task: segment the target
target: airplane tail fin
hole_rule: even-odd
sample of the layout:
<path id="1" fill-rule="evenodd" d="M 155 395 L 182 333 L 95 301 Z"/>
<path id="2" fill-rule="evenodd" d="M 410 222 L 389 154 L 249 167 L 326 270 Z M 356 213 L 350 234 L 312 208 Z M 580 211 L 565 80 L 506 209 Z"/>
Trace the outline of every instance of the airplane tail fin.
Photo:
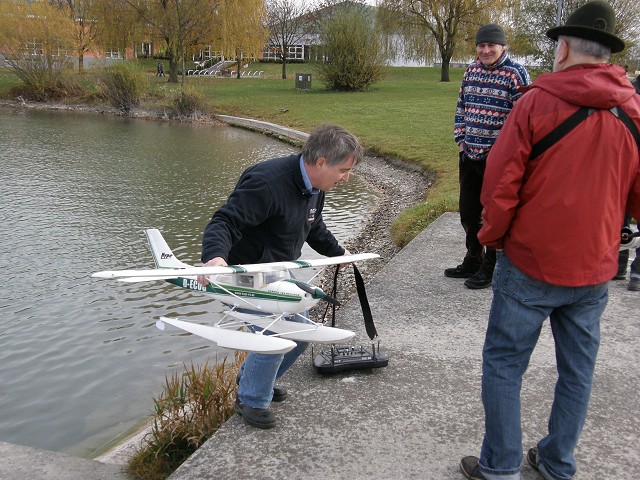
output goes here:
<path id="1" fill-rule="evenodd" d="M 145 231 L 149 245 L 151 251 L 157 268 L 186 268 L 191 266 L 184 263 L 177 259 L 164 239 L 159 230 L 155 229 L 149 229 Z"/>

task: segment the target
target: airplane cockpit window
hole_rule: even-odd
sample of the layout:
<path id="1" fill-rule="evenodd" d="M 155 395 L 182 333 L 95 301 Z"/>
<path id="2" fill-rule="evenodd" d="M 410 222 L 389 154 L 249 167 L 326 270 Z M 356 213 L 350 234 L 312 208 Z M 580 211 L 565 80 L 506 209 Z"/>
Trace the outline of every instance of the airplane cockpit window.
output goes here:
<path id="1" fill-rule="evenodd" d="M 264 273 L 264 283 L 266 284 L 273 283 L 273 282 L 286 279 L 291 277 L 287 271 L 276 271 L 278 272 L 274 272 Z"/>
<path id="2" fill-rule="evenodd" d="M 242 287 L 253 288 L 254 286 L 254 276 L 252 275 L 237 275 L 237 285 Z"/>

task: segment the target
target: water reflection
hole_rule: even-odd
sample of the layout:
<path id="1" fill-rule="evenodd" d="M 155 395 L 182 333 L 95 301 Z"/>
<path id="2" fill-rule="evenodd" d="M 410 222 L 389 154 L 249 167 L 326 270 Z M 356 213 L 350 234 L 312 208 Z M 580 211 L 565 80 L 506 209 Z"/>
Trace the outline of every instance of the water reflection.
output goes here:
<path id="1" fill-rule="evenodd" d="M 92 279 L 88 276 L 96 270 L 153 266 L 143 233 L 146 228 L 159 228 L 179 259 L 192 264 L 199 260 L 201 232 L 215 209 L 225 200 L 242 170 L 263 159 L 295 152 L 295 148 L 254 133 L 227 127 L 191 126 L 56 112 L 13 111 L 0 109 L 1 210 L 4 221 L 0 225 L 0 265 L 6 282 L 0 292 L 0 365 L 0 441 L 86 456 L 122 434 L 152 410 L 152 397 L 159 393 L 166 374 L 189 363 L 227 355 L 205 340 L 154 328 L 159 315 L 190 317 L 199 321 L 222 310 L 222 306 L 203 295 L 159 283 L 128 284 Z M 327 223 L 339 239 L 345 240 L 357 230 L 376 201 L 376 195 L 354 176 L 350 183 L 329 193 L 326 206 Z"/>

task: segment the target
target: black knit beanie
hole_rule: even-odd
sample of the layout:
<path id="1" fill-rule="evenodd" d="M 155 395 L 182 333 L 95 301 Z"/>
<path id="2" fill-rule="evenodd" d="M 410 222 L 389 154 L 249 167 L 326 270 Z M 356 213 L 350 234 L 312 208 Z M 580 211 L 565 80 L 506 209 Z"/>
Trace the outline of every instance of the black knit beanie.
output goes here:
<path id="1" fill-rule="evenodd" d="M 494 24 L 486 24 L 488 25 L 481 26 L 478 31 L 476 37 L 476 45 L 483 43 L 489 43 L 498 44 L 503 46 L 507 44 L 505 35 L 504 31 L 500 25 Z"/>

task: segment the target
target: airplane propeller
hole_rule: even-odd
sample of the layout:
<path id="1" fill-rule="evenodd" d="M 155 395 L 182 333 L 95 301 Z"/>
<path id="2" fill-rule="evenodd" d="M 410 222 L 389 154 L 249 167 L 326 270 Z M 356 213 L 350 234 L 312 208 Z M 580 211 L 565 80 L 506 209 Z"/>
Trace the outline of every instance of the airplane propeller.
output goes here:
<path id="1" fill-rule="evenodd" d="M 311 295 L 315 299 L 320 299 L 326 301 L 331 304 L 338 306 L 340 305 L 340 302 L 335 298 L 327 294 L 321 289 L 317 287 L 314 287 L 304 282 L 298 280 L 292 279 L 287 279 L 287 281 L 293 283 L 297 286 L 302 290 Z"/>

